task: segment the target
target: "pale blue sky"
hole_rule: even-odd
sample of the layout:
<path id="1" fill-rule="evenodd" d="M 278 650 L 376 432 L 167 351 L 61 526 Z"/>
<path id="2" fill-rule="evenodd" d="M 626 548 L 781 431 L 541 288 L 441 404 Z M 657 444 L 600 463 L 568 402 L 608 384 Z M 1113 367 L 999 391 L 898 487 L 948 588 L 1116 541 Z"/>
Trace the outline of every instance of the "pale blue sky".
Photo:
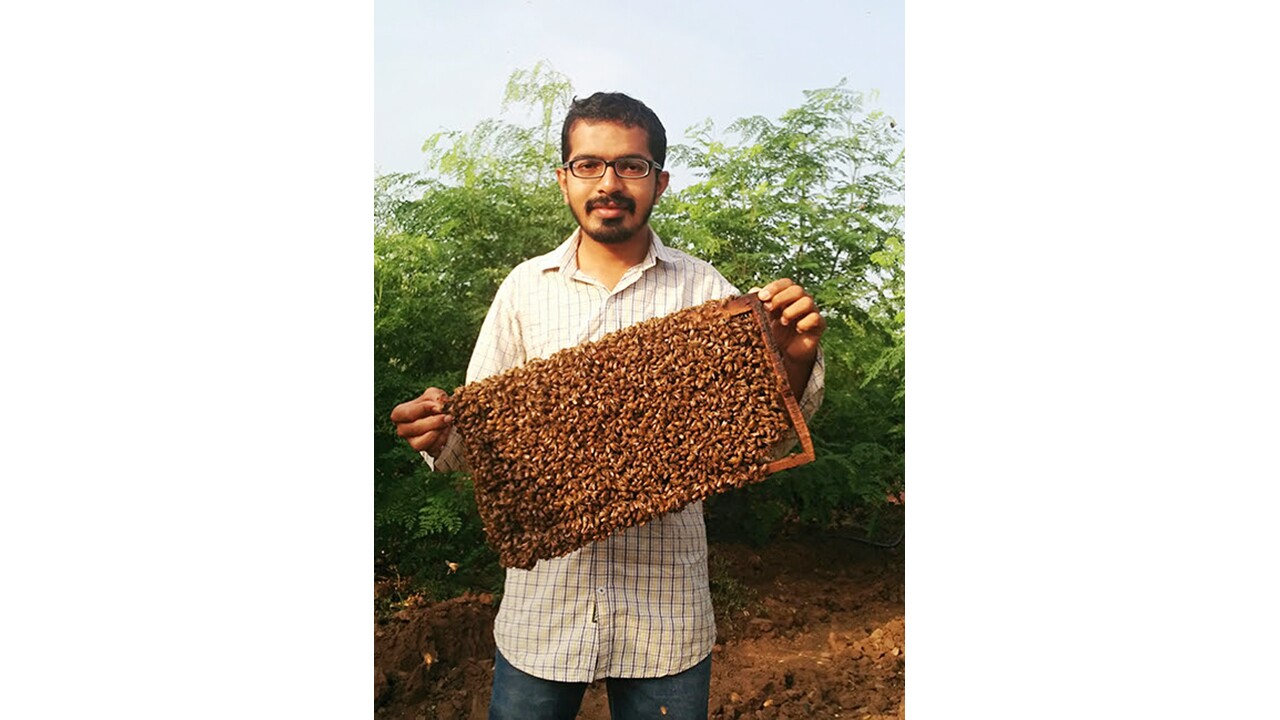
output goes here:
<path id="1" fill-rule="evenodd" d="M 772 118 L 803 101 L 802 90 L 832 86 L 847 77 L 850 89 L 879 92 L 879 99 L 869 104 L 894 116 L 905 129 L 904 66 L 904 9 L 901 0 L 798 0 L 791 2 L 696 3 L 665 0 L 624 5 L 544 0 L 497 2 L 490 0 L 377 0 L 375 7 L 375 172 L 423 170 L 422 141 L 435 131 L 469 129 L 482 119 L 500 115 L 503 89 L 510 74 L 544 60 L 571 79 L 578 95 L 604 90 L 622 91 L 641 99 L 660 115 L 672 143 L 683 141 L 686 128 L 710 117 L 721 128 L 739 117 L 757 114 Z M 690 178 L 673 177 L 676 187 L 686 184 Z"/>

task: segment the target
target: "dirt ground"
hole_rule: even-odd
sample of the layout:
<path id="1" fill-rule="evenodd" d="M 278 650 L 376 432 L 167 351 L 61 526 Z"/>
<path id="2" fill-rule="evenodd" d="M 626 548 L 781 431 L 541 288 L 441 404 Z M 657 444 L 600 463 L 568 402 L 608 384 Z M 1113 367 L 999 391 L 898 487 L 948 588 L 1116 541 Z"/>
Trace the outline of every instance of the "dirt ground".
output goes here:
<path id="1" fill-rule="evenodd" d="M 708 718 L 842 718 L 880 720 L 903 718 L 905 648 L 904 639 L 903 545 L 885 549 L 835 535 L 780 539 L 762 548 L 712 541 L 710 548 L 713 587 L 728 610 L 717 615 L 718 636 L 714 654 Z M 493 664 L 492 625 L 496 607 L 491 595 L 471 595 L 423 607 L 407 608 L 375 626 L 375 717 L 379 720 L 478 720 L 486 718 Z M 609 717 L 604 682 L 589 686 L 579 714 L 580 720 L 603 720 Z"/>

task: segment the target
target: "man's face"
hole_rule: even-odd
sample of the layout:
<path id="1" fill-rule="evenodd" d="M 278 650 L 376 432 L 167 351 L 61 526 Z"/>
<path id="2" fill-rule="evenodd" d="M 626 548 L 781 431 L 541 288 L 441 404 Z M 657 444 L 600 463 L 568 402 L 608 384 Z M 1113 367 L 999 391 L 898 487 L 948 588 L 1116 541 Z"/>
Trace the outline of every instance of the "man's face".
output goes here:
<path id="1" fill-rule="evenodd" d="M 613 167 L 608 167 L 603 177 L 592 179 L 577 178 L 566 168 L 557 169 L 557 176 L 563 195 L 583 233 L 600 243 L 611 244 L 626 242 L 643 231 L 647 235 L 647 222 L 654 206 L 668 185 L 668 172 L 653 170 L 645 178 L 631 179 L 619 178 Z M 585 158 L 593 158 L 611 161 L 626 157 L 655 160 L 649 153 L 647 132 L 640 127 L 630 127 L 612 122 L 591 122 L 579 120 L 571 127 L 569 135 L 569 161 Z"/>

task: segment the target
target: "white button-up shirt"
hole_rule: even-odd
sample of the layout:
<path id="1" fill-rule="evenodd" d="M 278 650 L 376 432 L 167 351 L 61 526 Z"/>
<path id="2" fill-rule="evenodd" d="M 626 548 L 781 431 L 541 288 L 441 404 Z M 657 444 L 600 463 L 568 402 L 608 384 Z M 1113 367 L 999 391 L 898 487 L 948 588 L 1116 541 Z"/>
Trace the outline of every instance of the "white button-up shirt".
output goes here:
<path id="1" fill-rule="evenodd" d="M 508 569 L 500 608 L 495 621 L 495 641 L 503 656 L 515 667 L 541 679 L 586 683 L 604 677 L 659 677 L 687 670 L 710 654 L 716 634 L 708 581 L 707 546 L 701 501 L 558 558 L 539 561 L 532 570 Z M 612 290 L 578 269 L 576 258 L 578 231 L 551 252 L 519 264 L 501 284 L 483 324 L 466 375 L 470 383 L 651 318 L 663 316 L 697 304 L 738 294 L 736 288 L 708 263 L 664 245 L 654 232 L 646 259 L 629 269 Z M 801 400 L 801 410 L 808 419 L 822 402 L 823 361 L 821 352 Z M 427 458 L 436 470 L 467 470 L 458 433 L 452 433 L 438 459 Z"/>

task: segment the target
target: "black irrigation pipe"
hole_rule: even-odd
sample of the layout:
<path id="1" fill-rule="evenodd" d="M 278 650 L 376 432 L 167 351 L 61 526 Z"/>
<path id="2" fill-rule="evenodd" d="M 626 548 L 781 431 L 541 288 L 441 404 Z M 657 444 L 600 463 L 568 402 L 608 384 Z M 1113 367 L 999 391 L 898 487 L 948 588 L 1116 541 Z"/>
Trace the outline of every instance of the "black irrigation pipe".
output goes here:
<path id="1" fill-rule="evenodd" d="M 905 527 L 894 541 L 887 543 L 866 538 L 843 535 L 838 535 L 834 536 L 842 539 L 854 541 L 870 545 L 881 548 L 892 548 L 900 544 L 904 538 L 905 534 Z"/>

